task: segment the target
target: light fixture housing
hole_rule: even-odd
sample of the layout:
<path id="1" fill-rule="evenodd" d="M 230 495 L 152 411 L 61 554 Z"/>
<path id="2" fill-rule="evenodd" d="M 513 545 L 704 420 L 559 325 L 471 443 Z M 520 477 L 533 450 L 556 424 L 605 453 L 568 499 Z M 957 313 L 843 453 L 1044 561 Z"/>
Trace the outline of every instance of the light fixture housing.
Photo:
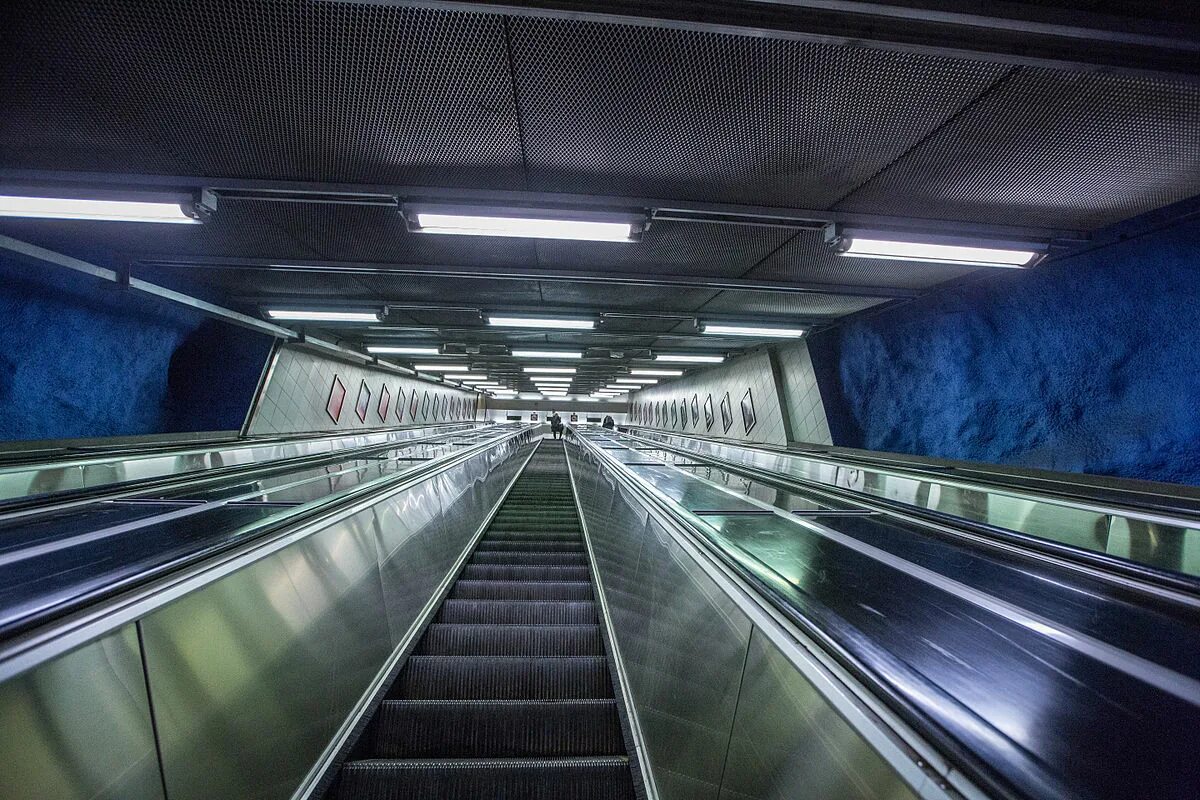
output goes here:
<path id="1" fill-rule="evenodd" d="M 440 355 L 440 350 L 436 347 L 428 347 L 393 345 L 368 345 L 366 349 L 368 353 L 377 354 L 410 355 L 422 355 L 435 356 Z"/>
<path id="2" fill-rule="evenodd" d="M 807 329 L 801 328 L 791 328 L 767 326 L 716 324 L 710 324 L 706 323 L 701 326 L 701 333 L 710 335 L 741 336 L 764 338 L 799 338 L 805 335 Z"/>
<path id="3" fill-rule="evenodd" d="M 579 319 L 503 316 L 493 316 L 489 315 L 486 320 L 490 326 L 524 328 L 574 330 L 590 330 L 595 328 L 595 321 L 590 319 Z"/>
<path id="4" fill-rule="evenodd" d="M 582 352 L 576 351 L 554 351 L 532 350 L 511 350 L 511 356 L 518 358 L 535 358 L 558 359 L 578 359 L 582 358 Z"/>
<path id="5" fill-rule="evenodd" d="M 618 385 L 630 385 L 634 386 L 651 385 L 659 383 L 657 379 L 617 379 L 613 382 Z"/>
<path id="6" fill-rule="evenodd" d="M 287 309 L 268 309 L 264 312 L 271 320 L 305 322 L 360 322 L 365 323 L 378 322 L 380 318 L 379 312 L 367 312 L 324 310 Z"/>
<path id="7" fill-rule="evenodd" d="M 996 240 L 975 237 L 857 229 L 831 225 L 825 228 L 825 241 L 840 256 L 1002 268 L 1025 268 L 1034 266 L 1045 254 L 1049 246 L 1044 242 Z"/>
<path id="8" fill-rule="evenodd" d="M 576 374 L 577 369 L 573 367 L 524 367 L 523 371 L 527 373 L 558 374 Z"/>
<path id="9" fill-rule="evenodd" d="M 413 369 L 426 372 L 469 372 L 470 366 L 460 364 L 415 364 Z"/>
<path id="10" fill-rule="evenodd" d="M 477 206 L 406 203 L 401 209 L 409 231 L 413 233 L 489 236 L 613 242 L 634 242 L 639 240 L 647 222 L 646 213 L 640 213 L 561 209 L 495 208 Z"/>
<path id="11" fill-rule="evenodd" d="M 685 373 L 681 370 L 651 369 L 631 369 L 629 374 L 640 376 L 652 376 L 675 377 L 681 376 Z"/>
<path id="12" fill-rule="evenodd" d="M 195 214 L 190 204 L 118 200 L 43 197 L 0 195 L 0 217 L 42 218 L 105 221 L 143 222 L 178 224 L 197 224 L 201 221 Z"/>
<path id="13" fill-rule="evenodd" d="M 721 363 L 725 360 L 724 356 L 686 354 L 676 354 L 664 353 L 664 354 L 654 354 L 654 360 L 659 361 L 673 363 L 708 363 L 712 364 Z"/>

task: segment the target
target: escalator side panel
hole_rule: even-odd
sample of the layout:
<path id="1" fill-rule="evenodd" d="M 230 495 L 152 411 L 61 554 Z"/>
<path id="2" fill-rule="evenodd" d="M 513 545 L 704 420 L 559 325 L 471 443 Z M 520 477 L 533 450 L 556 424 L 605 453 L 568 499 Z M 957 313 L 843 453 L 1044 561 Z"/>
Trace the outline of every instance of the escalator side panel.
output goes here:
<path id="1" fill-rule="evenodd" d="M 662 800 L 767 798 L 784 797 L 812 800 L 879 798 L 901 800 L 914 797 L 906 782 L 841 716 L 789 662 L 764 656 L 765 639 L 729 596 L 658 522 L 648 518 L 640 500 L 610 478 L 591 454 L 577 447 L 567 448 L 613 629 L 628 681 L 626 695 L 640 726 L 648 769 Z M 797 770 L 797 764 L 812 764 L 824 758 L 831 763 L 815 766 L 811 776 Z M 750 781 L 746 774 L 753 769 L 760 773 Z"/>

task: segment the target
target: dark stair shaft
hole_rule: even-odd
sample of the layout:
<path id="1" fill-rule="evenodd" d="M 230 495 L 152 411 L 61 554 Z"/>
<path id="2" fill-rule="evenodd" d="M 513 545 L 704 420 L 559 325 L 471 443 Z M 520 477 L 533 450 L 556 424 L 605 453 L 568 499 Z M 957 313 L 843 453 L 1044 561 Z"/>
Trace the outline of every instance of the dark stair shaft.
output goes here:
<path id="1" fill-rule="evenodd" d="M 587 558 L 561 443 L 544 441 L 519 477 L 368 728 L 359 749 L 364 755 L 341 768 L 337 799 L 505 797 L 511 800 L 633 800 L 635 793 L 592 590 Z"/>

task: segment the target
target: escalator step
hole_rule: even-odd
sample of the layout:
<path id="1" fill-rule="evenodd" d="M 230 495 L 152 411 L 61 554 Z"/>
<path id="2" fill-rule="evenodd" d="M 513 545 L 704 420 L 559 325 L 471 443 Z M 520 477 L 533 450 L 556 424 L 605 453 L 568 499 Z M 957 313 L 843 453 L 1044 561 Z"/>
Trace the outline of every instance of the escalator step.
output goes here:
<path id="1" fill-rule="evenodd" d="M 584 546 L 581 539 L 568 541 L 553 541 L 537 540 L 527 539 L 490 540 L 482 539 L 475 553 L 530 551 L 584 553 Z"/>
<path id="2" fill-rule="evenodd" d="M 590 624 L 598 622 L 594 602 L 546 602 L 528 601 L 522 602 L 487 600 L 459 600 L 451 599 L 444 602 L 436 619 L 436 623 L 471 624 L 496 624 L 543 625 L 566 624 Z"/>
<path id="3" fill-rule="evenodd" d="M 552 542 L 581 542 L 581 532 L 546 532 L 535 530 L 488 530 L 481 542 L 527 541 Z M 556 527 L 555 531 L 561 530 Z"/>
<path id="4" fill-rule="evenodd" d="M 449 597 L 457 599 L 492 600 L 588 601 L 593 600 L 592 587 L 588 581 L 565 582 L 506 581 L 500 580 L 459 580 L 453 585 Z"/>
<path id="5" fill-rule="evenodd" d="M 435 623 L 429 627 L 414 652 L 421 655 L 571 656 L 604 655 L 599 625 L 503 625 Z"/>
<path id="6" fill-rule="evenodd" d="M 634 796 L 627 758 L 615 757 L 551 759 L 426 760 L 418 761 L 378 760 L 351 762 L 343 769 L 339 798 L 361 800 L 458 800 L 462 798 L 503 798 L 507 800 L 633 800 Z"/>
<path id="7" fill-rule="evenodd" d="M 397 699 L 583 699 L 608 698 L 613 697 L 606 660 L 603 656 L 550 657 L 471 656 L 411 656 L 391 691 L 390 698 Z"/>
<path id="8" fill-rule="evenodd" d="M 530 552 L 526 551 L 500 552 L 482 552 L 476 551 L 472 557 L 470 563 L 475 564 L 547 565 L 580 566 L 586 567 L 587 563 L 586 556 L 581 553 Z"/>
<path id="9" fill-rule="evenodd" d="M 522 580 L 545 581 L 589 581 L 590 573 L 586 566 L 539 565 L 534 564 L 467 564 L 461 578 L 475 580 Z"/>
<path id="10" fill-rule="evenodd" d="M 373 752 L 377 757 L 395 759 L 492 757 L 497 758 L 540 758 L 587 755 L 592 756 L 623 755 L 625 751 L 615 700 L 525 701 L 435 700 L 413 701 L 389 700 L 381 707 Z"/>

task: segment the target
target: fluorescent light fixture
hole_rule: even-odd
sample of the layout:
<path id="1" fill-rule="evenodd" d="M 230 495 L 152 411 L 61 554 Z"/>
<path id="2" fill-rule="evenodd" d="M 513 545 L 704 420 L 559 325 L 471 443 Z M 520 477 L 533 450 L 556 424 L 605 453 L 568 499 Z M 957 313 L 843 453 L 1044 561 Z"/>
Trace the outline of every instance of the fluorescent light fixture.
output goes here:
<path id="1" fill-rule="evenodd" d="M 631 379 L 616 379 L 613 383 L 620 385 L 632 385 L 636 386 L 658 384 L 658 379 L 649 379 L 645 378 L 639 379 Z"/>
<path id="2" fill-rule="evenodd" d="M 574 374 L 577 372 L 576 368 L 570 367 L 524 367 L 523 371 L 527 373 L 558 374 Z"/>
<path id="3" fill-rule="evenodd" d="M 467 384 L 472 384 L 489 382 L 491 379 L 483 375 L 460 375 L 455 376 L 456 379 Z"/>
<path id="4" fill-rule="evenodd" d="M 678 363 L 721 363 L 725 360 L 723 356 L 702 355 L 680 354 L 656 354 L 653 360 L 658 361 Z"/>
<path id="5" fill-rule="evenodd" d="M 667 370 L 645 369 L 630 369 L 630 375 L 649 376 L 656 376 L 675 377 L 684 375 L 683 370 Z"/>
<path id="6" fill-rule="evenodd" d="M 187 214 L 180 203 L 103 200 L 16 196 L 0 195 L 0 216 L 12 217 L 112 221 L 147 222 L 185 224 L 198 224 L 199 220 Z"/>
<path id="7" fill-rule="evenodd" d="M 436 372 L 468 372 L 470 368 L 466 365 L 446 364 L 415 364 L 414 368 L 419 371 Z"/>
<path id="8" fill-rule="evenodd" d="M 1045 253 L 1046 245 L 1040 243 L 985 240 L 968 237 L 828 228 L 826 234 L 826 240 L 838 255 L 856 257 L 1006 268 L 1019 268 L 1032 266 Z"/>
<path id="9" fill-rule="evenodd" d="M 489 316 L 487 320 L 489 325 L 504 327 L 556 329 L 575 330 L 589 330 L 595 327 L 595 320 L 585 319 L 567 319 L 493 316 Z"/>
<path id="10" fill-rule="evenodd" d="M 594 396 L 588 396 L 586 397 L 581 397 L 575 398 L 582 402 L 595 402 L 600 399 Z"/>
<path id="11" fill-rule="evenodd" d="M 530 381 L 536 385 L 562 385 L 564 386 L 572 384 L 574 380 L 567 378 L 558 379 L 546 378 L 542 379 L 534 378 Z"/>
<path id="12" fill-rule="evenodd" d="M 645 224 L 645 216 L 639 214 L 547 209 L 504 209 L 420 204 L 406 204 L 402 210 L 410 232 L 441 234 L 618 242 L 636 242 Z"/>
<path id="13" fill-rule="evenodd" d="M 287 309 L 268 309 L 265 314 L 273 320 L 288 321 L 354 322 L 379 322 L 379 314 L 375 312 L 330 311 Z"/>
<path id="14" fill-rule="evenodd" d="M 519 399 L 525 399 L 538 400 L 542 399 L 542 395 L 538 393 L 528 394 L 530 393 L 524 393 L 519 395 Z"/>
<path id="15" fill-rule="evenodd" d="M 514 350 L 511 355 L 517 359 L 582 359 L 583 355 L 579 350 Z"/>
<path id="16" fill-rule="evenodd" d="M 439 348 L 435 347 L 402 346 L 384 345 L 368 345 L 366 349 L 368 353 L 377 354 L 418 355 L 425 355 L 436 356 L 440 354 Z"/>
<path id="17" fill-rule="evenodd" d="M 781 328 L 765 326 L 726 325 L 718 324 L 706 324 L 701 327 L 701 333 L 713 335 L 743 336 L 781 338 L 798 338 L 803 336 L 807 330 L 800 328 Z"/>

